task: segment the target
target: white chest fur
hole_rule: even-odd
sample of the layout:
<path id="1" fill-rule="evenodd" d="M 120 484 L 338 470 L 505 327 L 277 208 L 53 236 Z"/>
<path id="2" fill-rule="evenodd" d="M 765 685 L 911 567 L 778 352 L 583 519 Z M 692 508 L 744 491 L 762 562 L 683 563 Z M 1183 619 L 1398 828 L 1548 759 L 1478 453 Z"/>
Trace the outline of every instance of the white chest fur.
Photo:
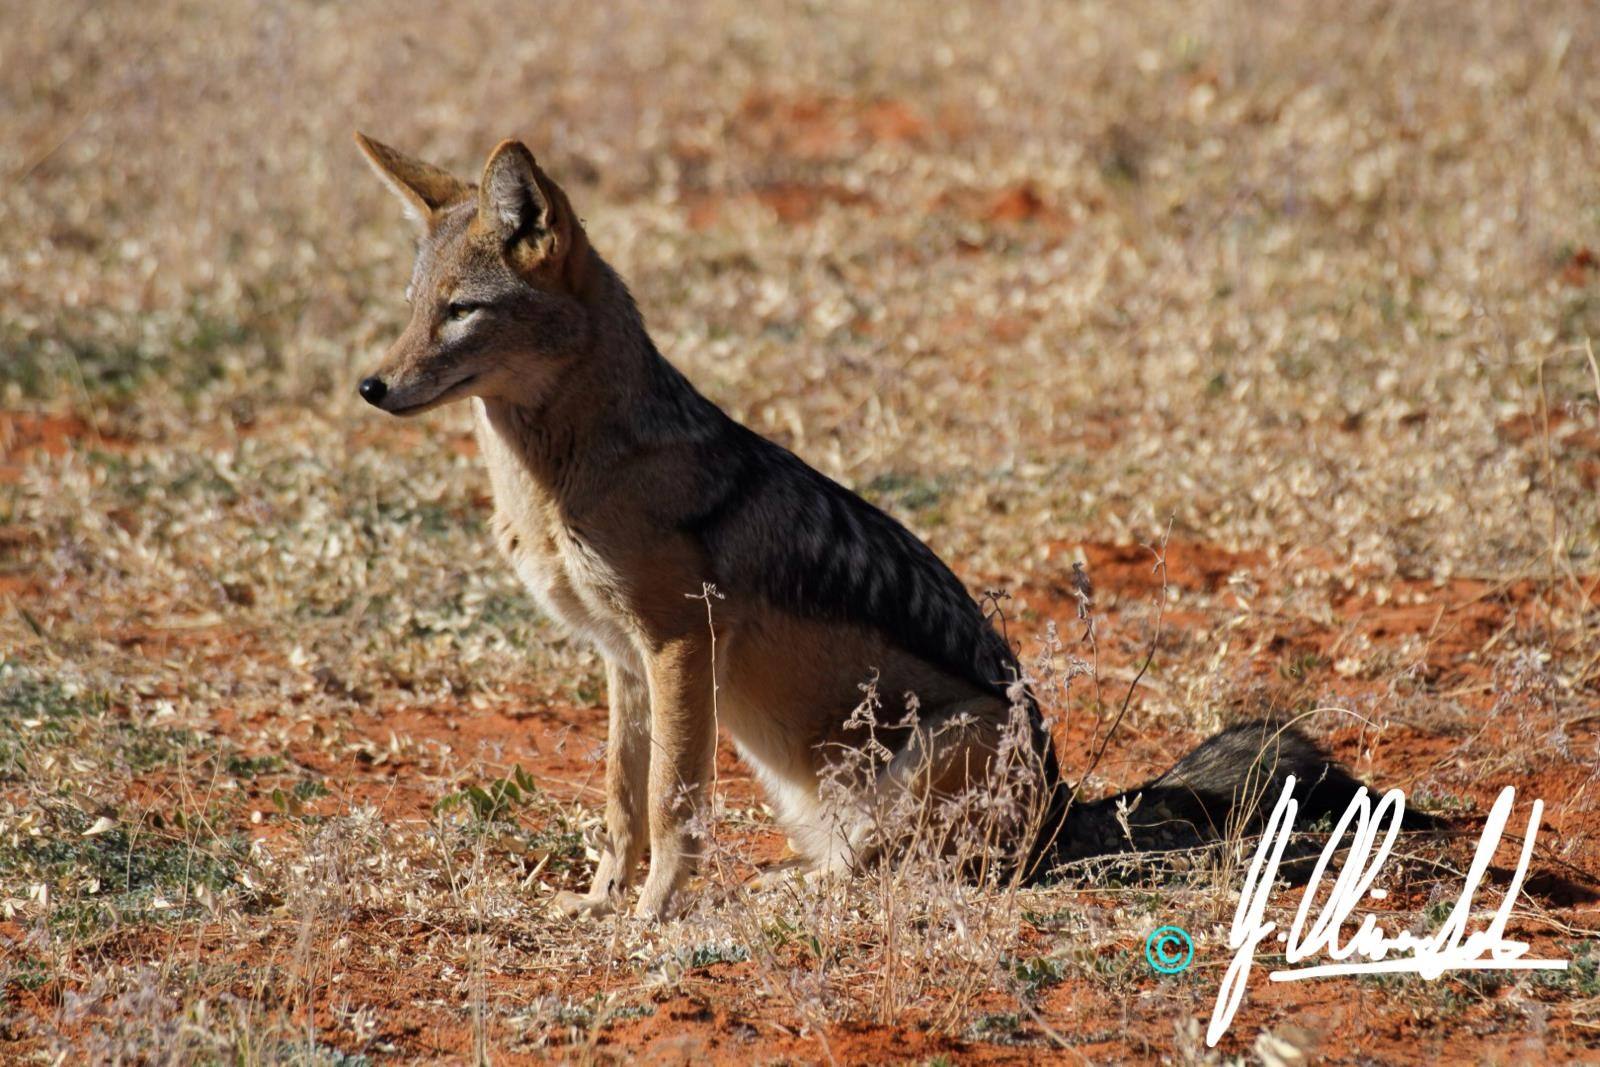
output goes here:
<path id="1" fill-rule="evenodd" d="M 479 442 L 490 476 L 495 505 L 492 525 L 498 546 L 547 616 L 612 660 L 637 669 L 640 662 L 627 612 L 623 609 L 620 579 L 604 558 L 565 524 L 553 500 L 529 473 L 513 441 L 508 441 L 489 419 L 481 401 L 475 400 Z"/>

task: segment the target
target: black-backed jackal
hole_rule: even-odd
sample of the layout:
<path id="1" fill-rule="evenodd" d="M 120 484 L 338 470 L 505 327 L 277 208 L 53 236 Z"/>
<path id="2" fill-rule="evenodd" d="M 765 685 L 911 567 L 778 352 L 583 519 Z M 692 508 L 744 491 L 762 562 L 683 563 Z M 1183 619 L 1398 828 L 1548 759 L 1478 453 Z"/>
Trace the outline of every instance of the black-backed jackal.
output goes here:
<path id="1" fill-rule="evenodd" d="M 358 134 L 361 149 L 422 230 L 410 286 L 411 322 L 359 393 L 382 411 L 405 416 L 471 397 L 495 503 L 493 526 L 500 549 L 548 614 L 594 645 L 606 662 L 610 706 L 604 847 L 589 894 L 564 898 L 569 913 L 595 913 L 615 908 L 649 847 L 649 868 L 635 908 L 643 916 L 673 913 L 700 852 L 694 818 L 711 774 L 718 720 L 761 781 L 798 852 L 818 870 L 854 870 L 894 848 L 868 819 L 826 790 L 831 765 L 870 742 L 882 756 L 867 787 L 878 796 L 924 805 L 1003 780 L 1010 813 L 996 840 L 1000 868 L 1031 879 L 1065 859 L 1189 845 L 1217 836 L 1250 797 L 1277 796 L 1274 784 L 1293 772 L 1311 814 L 1342 806 L 1358 785 L 1297 732 L 1258 723 L 1222 732 L 1146 787 L 1102 801 L 1070 803 L 1051 742 L 1013 652 L 950 570 L 899 522 L 723 413 L 657 352 L 623 281 L 593 249 L 567 197 L 518 141 L 498 145 L 475 186 Z M 869 677 L 883 695 L 915 694 L 915 713 L 863 729 L 855 712 Z M 708 625 L 707 584 L 721 594 Z"/>

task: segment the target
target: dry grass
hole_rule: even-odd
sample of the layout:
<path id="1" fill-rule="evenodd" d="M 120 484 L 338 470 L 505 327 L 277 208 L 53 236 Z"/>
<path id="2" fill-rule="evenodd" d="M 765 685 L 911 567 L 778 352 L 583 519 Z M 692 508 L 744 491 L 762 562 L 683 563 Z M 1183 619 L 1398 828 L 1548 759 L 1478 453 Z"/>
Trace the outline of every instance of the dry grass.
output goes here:
<path id="1" fill-rule="evenodd" d="M 400 324 L 410 236 L 348 139 L 356 126 L 467 173 L 499 137 L 520 134 L 572 192 L 598 247 L 630 279 L 661 349 L 728 410 L 894 510 L 980 589 L 1011 587 L 1006 616 L 1060 718 L 1066 764 L 1096 793 L 1135 781 L 1229 717 L 1264 709 L 1306 711 L 1360 772 L 1431 804 L 1481 813 L 1499 783 L 1543 791 L 1554 827 L 1541 863 L 1596 873 L 1600 746 L 1600 377 L 1589 346 L 1600 333 L 1600 13 L 1574 3 L 938 4 L 890 14 L 880 5 L 413 4 L 122 5 L 25 0 L 8 8 L 0 50 L 0 551 L 0 1057 L 321 1062 L 480 1056 L 908 1059 L 1029 1056 L 1062 1043 L 1088 1059 L 1202 1057 L 1188 1021 L 1209 1011 L 1221 944 L 1203 939 L 1196 972 L 1158 982 L 1138 955 L 1147 928 L 1174 915 L 1210 934 L 1231 914 L 1233 874 L 1203 868 L 1173 883 L 999 892 L 948 882 L 738 889 L 778 848 L 750 781 L 727 761 L 703 907 L 670 928 L 557 923 L 542 902 L 583 882 L 596 819 L 603 672 L 541 619 L 493 552 L 464 410 L 396 424 L 362 410 L 352 386 Z M 1258 1002 L 1236 1026 L 1235 1054 L 1307 1029 L 1341 1035 L 1323 1054 L 1403 1059 L 1473 1040 L 1485 1055 L 1574 1055 L 1600 1033 L 1593 900 L 1532 899 L 1527 931 L 1591 961 L 1566 983 L 1359 984 Z M 1170 590 L 1155 658 L 1102 762 L 1091 761 L 1156 631 L 1158 587 L 1145 551 L 1171 524 Z M 1095 645 L 1080 639 L 1070 568 L 1081 557 L 1099 586 Z M 1439 891 L 1417 873 L 1394 903 L 1425 919 Z M 1351 988 L 1393 1014 L 1375 1025 L 1337 1015 Z M 521 763 L 539 787 L 495 790 Z"/>

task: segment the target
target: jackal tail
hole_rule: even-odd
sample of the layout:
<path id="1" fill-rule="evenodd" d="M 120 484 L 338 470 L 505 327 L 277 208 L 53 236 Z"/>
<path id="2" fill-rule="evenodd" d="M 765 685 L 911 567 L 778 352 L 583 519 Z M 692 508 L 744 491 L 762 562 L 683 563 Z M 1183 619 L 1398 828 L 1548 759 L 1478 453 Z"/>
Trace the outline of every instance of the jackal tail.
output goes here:
<path id="1" fill-rule="evenodd" d="M 1079 861 L 1141 854 L 1159 863 L 1160 856 L 1261 833 L 1289 778 L 1293 775 L 1297 827 L 1303 829 L 1326 817 L 1341 815 L 1363 784 L 1297 728 L 1268 720 L 1234 724 L 1208 739 L 1160 776 L 1139 787 L 1100 800 L 1067 802 L 1070 791 L 1062 785 L 1033 856 L 1034 880 L 1046 880 L 1060 867 Z M 1438 829 L 1444 824 L 1423 812 L 1405 811 L 1403 830 Z"/>

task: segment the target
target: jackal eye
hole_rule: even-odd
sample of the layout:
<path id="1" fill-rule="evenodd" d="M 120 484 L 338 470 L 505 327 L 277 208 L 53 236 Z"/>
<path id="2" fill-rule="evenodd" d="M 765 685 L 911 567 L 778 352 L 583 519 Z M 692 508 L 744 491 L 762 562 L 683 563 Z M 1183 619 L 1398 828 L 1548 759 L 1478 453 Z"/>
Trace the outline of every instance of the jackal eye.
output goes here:
<path id="1" fill-rule="evenodd" d="M 469 302 L 455 301 L 446 305 L 445 312 L 446 319 L 453 321 L 463 320 L 482 307 L 482 304 Z"/>

